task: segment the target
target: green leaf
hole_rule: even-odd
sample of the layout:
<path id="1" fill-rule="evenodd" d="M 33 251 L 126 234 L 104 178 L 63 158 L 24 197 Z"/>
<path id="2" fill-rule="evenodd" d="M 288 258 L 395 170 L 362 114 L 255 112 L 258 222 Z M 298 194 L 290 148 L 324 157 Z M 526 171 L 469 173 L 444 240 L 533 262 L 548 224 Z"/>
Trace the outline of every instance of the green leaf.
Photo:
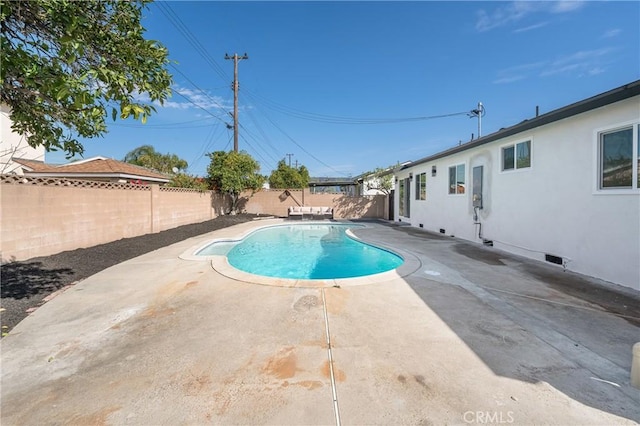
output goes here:
<path id="1" fill-rule="evenodd" d="M 136 90 L 161 104 L 170 94 L 172 78 L 167 69 L 169 63 L 167 50 L 157 42 L 143 39 L 144 31 L 141 24 L 142 10 L 148 2 L 144 0 L 105 0 L 82 2 L 66 0 L 49 0 L 31 1 L 5 0 L 0 3 L 2 17 L 3 35 L 0 39 L 2 54 L 2 66 L 0 72 L 5 80 L 8 76 L 22 76 L 20 86 L 4 85 L 3 98 L 11 109 L 11 118 L 14 130 L 24 135 L 31 146 L 43 146 L 49 150 L 59 149 L 72 156 L 83 151 L 79 138 L 100 136 L 106 132 L 104 104 L 115 105 L 111 110 L 112 119 L 117 120 L 119 105 L 122 119 L 133 116 L 145 122 L 155 109 L 141 103 L 136 109 L 126 108 L 131 102 L 131 93 Z M 13 34 L 11 42 L 7 41 L 5 34 Z"/>

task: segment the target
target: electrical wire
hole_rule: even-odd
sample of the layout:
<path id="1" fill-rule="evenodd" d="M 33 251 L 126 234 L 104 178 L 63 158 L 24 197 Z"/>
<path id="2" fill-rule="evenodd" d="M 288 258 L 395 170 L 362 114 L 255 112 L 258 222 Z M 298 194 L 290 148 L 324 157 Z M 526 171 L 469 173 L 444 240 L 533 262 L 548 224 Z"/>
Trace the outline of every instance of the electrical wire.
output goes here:
<path id="1" fill-rule="evenodd" d="M 304 152 L 320 164 L 326 167 L 341 176 L 348 177 L 348 175 L 335 169 L 318 158 L 307 150 L 287 133 L 278 125 L 267 115 L 262 111 L 263 116 L 277 129 L 286 137 Z"/>
<path id="2" fill-rule="evenodd" d="M 279 158 L 283 158 L 283 156 L 279 150 L 272 144 L 270 139 L 264 131 L 262 127 L 254 115 L 251 109 L 248 109 L 246 112 L 247 114 L 254 124 L 254 125 L 264 140 L 273 150 Z"/>
<path id="3" fill-rule="evenodd" d="M 239 122 L 239 127 L 243 129 L 244 133 L 245 134 L 251 137 L 253 141 L 257 143 L 257 147 L 258 145 L 268 157 L 269 156 L 276 164 L 279 160 L 279 159 L 273 156 L 273 154 L 264 148 L 264 147 L 256 137 L 256 136 L 251 133 L 247 128 L 240 123 Z"/>
<path id="4" fill-rule="evenodd" d="M 183 36 L 187 41 L 195 50 L 212 68 L 221 78 L 222 80 L 226 82 L 230 80 L 227 74 L 221 66 L 217 63 L 198 39 L 190 30 L 188 26 L 184 23 L 176 13 L 168 2 L 157 2 L 154 3 L 170 22 Z"/>
<path id="5" fill-rule="evenodd" d="M 171 64 L 172 68 L 185 78 L 189 83 L 201 93 L 205 95 L 209 100 L 228 115 L 233 118 L 233 114 L 229 111 L 226 110 L 224 106 L 220 104 L 217 100 L 210 96 L 206 91 L 202 89 L 180 70 L 178 68 Z M 188 99 L 191 103 L 207 112 L 214 117 L 218 118 L 221 117 L 216 115 L 208 111 L 203 107 L 190 99 Z M 173 91 L 184 98 L 188 98 L 185 95 L 176 90 Z"/>
<path id="6" fill-rule="evenodd" d="M 195 128 L 210 127 L 212 124 L 194 125 L 186 125 L 187 122 L 182 122 L 180 123 L 173 123 L 157 124 L 155 125 L 147 123 L 143 124 L 142 123 L 134 124 L 128 124 L 110 123 L 110 126 L 120 127 L 137 128 L 142 128 L 156 130 L 179 129 L 190 129 Z M 206 117 L 206 118 L 195 120 L 189 121 L 192 122 L 209 120 L 213 117 Z"/>
<path id="7" fill-rule="evenodd" d="M 240 134 L 239 137 L 251 148 L 252 148 L 255 155 L 256 156 L 262 160 L 262 161 L 261 165 L 265 165 L 271 167 L 273 170 L 273 163 L 271 163 L 265 158 L 262 155 L 258 150 L 252 146 L 244 135 Z"/>
<path id="8" fill-rule="evenodd" d="M 199 152 L 194 158 L 190 164 L 189 168 L 191 169 L 196 167 L 204 156 L 208 154 L 209 150 L 212 148 L 214 143 L 216 139 L 216 130 L 222 130 L 219 135 L 222 135 L 222 133 L 226 127 L 222 127 L 218 124 L 217 126 L 213 126 L 206 139 L 202 149 Z"/>
<path id="9" fill-rule="evenodd" d="M 297 118 L 319 122 L 337 124 L 360 124 L 364 125 L 383 124 L 388 124 L 421 121 L 451 117 L 461 115 L 468 115 L 469 111 L 458 112 L 438 115 L 396 118 L 377 118 L 349 117 L 329 115 L 310 112 L 291 107 L 272 101 L 257 94 L 245 88 L 244 89 L 253 100 L 272 110 Z"/>

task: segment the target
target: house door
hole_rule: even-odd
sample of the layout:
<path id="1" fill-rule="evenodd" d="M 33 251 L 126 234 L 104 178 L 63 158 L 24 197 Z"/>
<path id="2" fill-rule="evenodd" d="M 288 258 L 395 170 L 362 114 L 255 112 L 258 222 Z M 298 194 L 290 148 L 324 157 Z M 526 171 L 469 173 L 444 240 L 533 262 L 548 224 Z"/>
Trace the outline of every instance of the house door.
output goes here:
<path id="1" fill-rule="evenodd" d="M 389 207 L 388 208 L 388 216 L 389 220 L 395 220 L 394 212 L 394 208 L 395 190 L 391 190 L 388 196 Z"/>
<path id="2" fill-rule="evenodd" d="M 410 198 L 411 193 L 410 188 L 410 180 L 411 179 L 408 178 L 404 179 L 404 184 L 405 190 L 403 195 L 404 195 L 405 206 L 404 217 L 409 218 L 410 216 L 410 202 L 411 196 Z"/>

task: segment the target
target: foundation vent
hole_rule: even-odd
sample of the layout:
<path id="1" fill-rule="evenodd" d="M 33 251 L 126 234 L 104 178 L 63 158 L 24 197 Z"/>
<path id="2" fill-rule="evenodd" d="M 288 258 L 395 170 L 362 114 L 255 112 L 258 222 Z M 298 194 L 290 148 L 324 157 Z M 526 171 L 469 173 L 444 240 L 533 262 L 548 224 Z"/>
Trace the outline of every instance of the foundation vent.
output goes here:
<path id="1" fill-rule="evenodd" d="M 553 263 L 559 265 L 563 265 L 563 259 L 564 258 L 549 254 L 545 254 L 545 260 L 548 262 Z"/>
<path id="2" fill-rule="evenodd" d="M 424 227 L 423 224 L 419 224 L 419 227 L 422 228 Z"/>
<path id="3" fill-rule="evenodd" d="M 441 228 L 440 227 L 439 231 L 441 234 L 445 234 L 446 233 L 445 229 Z"/>

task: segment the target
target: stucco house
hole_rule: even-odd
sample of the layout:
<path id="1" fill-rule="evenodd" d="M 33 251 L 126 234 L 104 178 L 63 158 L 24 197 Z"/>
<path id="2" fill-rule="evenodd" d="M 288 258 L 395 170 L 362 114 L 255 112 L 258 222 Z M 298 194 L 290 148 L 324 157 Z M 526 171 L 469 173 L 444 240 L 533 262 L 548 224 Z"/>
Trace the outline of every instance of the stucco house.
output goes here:
<path id="1" fill-rule="evenodd" d="M 21 165 L 13 161 L 13 158 L 16 157 L 43 162 L 45 161 L 45 148 L 41 146 L 34 148 L 28 144 L 25 136 L 13 132 L 11 128 L 12 122 L 10 116 L 11 109 L 6 104 L 0 104 L 0 174 L 5 174 L 14 173 Z"/>
<path id="2" fill-rule="evenodd" d="M 103 181 L 123 183 L 146 184 L 150 183 L 165 184 L 170 181 L 170 177 L 142 167 L 109 158 L 98 156 L 61 165 L 46 164 L 42 162 L 20 158 L 13 158 L 14 162 L 21 167 L 13 172 L 29 177 L 62 178 L 80 180 Z"/>
<path id="3" fill-rule="evenodd" d="M 569 270 L 640 290 L 640 80 L 634 82 L 536 117 L 445 151 L 415 161 L 396 170 L 395 221 L 475 242 L 563 267 Z"/>

